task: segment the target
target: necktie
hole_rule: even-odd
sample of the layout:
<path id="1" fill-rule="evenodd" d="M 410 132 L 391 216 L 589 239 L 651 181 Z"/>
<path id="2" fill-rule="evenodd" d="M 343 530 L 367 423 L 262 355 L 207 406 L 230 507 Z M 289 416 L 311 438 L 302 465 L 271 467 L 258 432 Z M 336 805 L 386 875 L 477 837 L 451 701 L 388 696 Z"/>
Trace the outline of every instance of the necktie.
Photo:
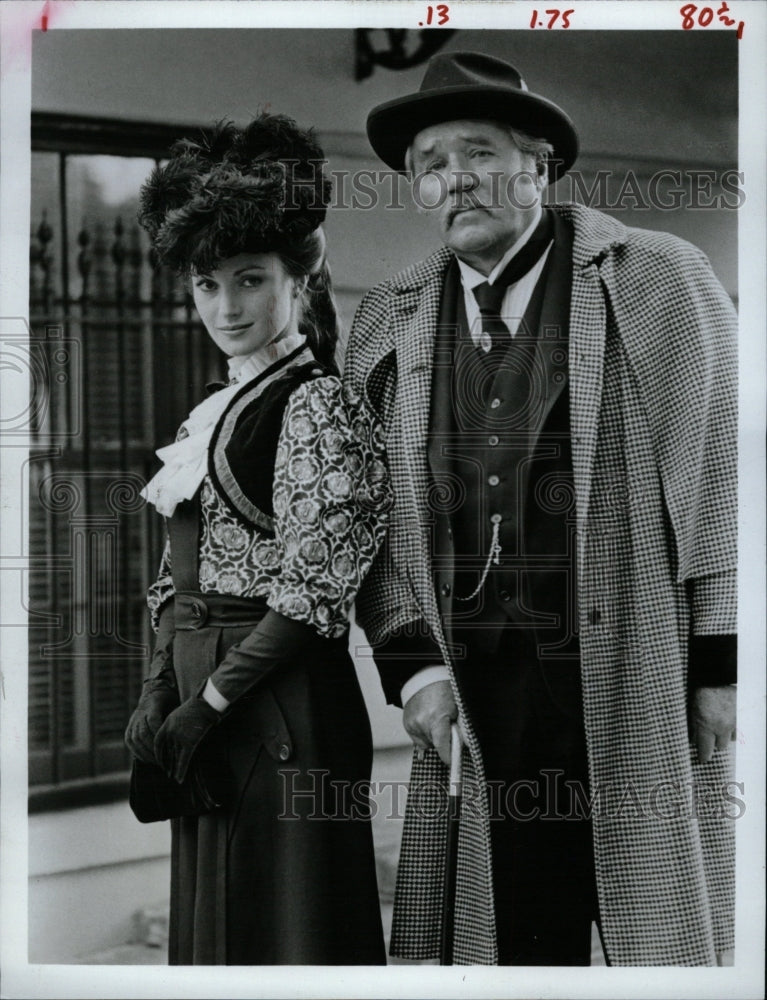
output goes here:
<path id="1" fill-rule="evenodd" d="M 500 314 L 503 300 L 507 289 L 531 270 L 540 259 L 552 239 L 552 226 L 548 213 L 545 209 L 540 221 L 527 243 L 511 260 L 492 285 L 485 281 L 474 288 L 473 293 L 480 311 L 482 326 L 480 346 L 486 353 L 499 349 L 507 349 L 510 341 L 510 331 Z"/>

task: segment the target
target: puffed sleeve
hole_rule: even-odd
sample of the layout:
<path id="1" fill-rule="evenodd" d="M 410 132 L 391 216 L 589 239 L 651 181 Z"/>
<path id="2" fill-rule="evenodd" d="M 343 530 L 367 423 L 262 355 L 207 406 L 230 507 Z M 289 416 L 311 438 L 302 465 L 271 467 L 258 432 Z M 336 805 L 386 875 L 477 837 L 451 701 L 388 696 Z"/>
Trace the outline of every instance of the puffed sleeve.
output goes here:
<path id="1" fill-rule="evenodd" d="M 348 629 L 348 615 L 361 583 L 370 568 L 385 533 L 392 496 L 385 462 L 382 430 L 360 397 L 343 391 L 339 378 L 327 376 L 304 383 L 292 393 L 284 414 L 276 456 L 273 489 L 274 526 L 282 554 L 281 571 L 274 583 L 267 603 L 285 617 L 312 625 L 322 636 L 339 637 Z"/>
<path id="2" fill-rule="evenodd" d="M 151 625 L 155 633 L 159 633 L 160 614 L 165 604 L 174 596 L 175 592 L 171 574 L 171 563 L 170 540 L 166 540 L 156 580 L 149 587 L 147 593 L 147 603 L 149 608 Z"/>

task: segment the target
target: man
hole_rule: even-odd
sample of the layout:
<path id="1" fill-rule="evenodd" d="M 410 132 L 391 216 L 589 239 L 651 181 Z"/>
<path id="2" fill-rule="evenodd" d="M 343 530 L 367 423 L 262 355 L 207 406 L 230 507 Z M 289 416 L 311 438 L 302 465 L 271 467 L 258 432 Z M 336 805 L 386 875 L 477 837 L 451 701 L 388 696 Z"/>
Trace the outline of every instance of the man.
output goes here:
<path id="1" fill-rule="evenodd" d="M 349 343 L 345 378 L 349 391 L 364 394 L 382 418 L 396 499 L 387 543 L 358 597 L 358 619 L 368 634 L 388 699 L 404 706 L 404 724 L 416 747 L 400 863 L 391 951 L 409 959 L 436 956 L 444 863 L 445 820 L 434 790 L 444 783 L 452 720 L 458 718 L 465 746 L 463 804 L 459 837 L 454 953 L 456 963 L 589 964 L 591 921 L 598 920 L 608 963 L 708 965 L 732 945 L 733 811 L 723 807 L 735 721 L 735 323 L 733 309 L 700 250 L 670 235 L 638 230 L 580 205 L 541 206 L 545 188 L 573 165 L 579 146 L 574 126 L 558 106 L 530 92 L 514 67 L 496 58 L 460 51 L 432 59 L 419 92 L 378 106 L 367 119 L 371 145 L 390 167 L 410 173 L 418 205 L 436 221 L 445 248 L 370 291 L 360 306 Z"/>

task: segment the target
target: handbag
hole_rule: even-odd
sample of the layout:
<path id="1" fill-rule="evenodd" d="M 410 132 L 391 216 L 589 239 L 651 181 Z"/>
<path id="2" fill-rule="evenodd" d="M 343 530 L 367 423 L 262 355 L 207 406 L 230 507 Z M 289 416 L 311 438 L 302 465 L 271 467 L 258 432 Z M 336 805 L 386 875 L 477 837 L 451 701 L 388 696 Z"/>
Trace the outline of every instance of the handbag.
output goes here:
<path id="1" fill-rule="evenodd" d="M 133 758 L 131 770 L 129 792 L 129 806 L 140 823 L 149 823 L 184 817 L 205 815 L 230 807 L 234 798 L 234 778 L 228 766 L 218 759 L 197 755 L 201 758 L 192 760 L 184 782 L 180 783 L 168 776 L 159 765 Z"/>

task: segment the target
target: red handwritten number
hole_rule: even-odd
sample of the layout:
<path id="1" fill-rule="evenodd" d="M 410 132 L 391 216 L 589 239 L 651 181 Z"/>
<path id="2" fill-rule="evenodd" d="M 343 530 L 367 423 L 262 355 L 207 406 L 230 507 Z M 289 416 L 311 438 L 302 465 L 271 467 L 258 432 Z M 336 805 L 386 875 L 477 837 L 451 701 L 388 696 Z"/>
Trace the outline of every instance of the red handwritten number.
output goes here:
<path id="1" fill-rule="evenodd" d="M 436 7 L 436 12 L 439 19 L 437 22 L 437 26 L 441 26 L 445 24 L 449 21 L 449 7 L 445 4 L 438 4 Z M 433 21 L 434 8 L 428 5 L 427 9 L 426 24 L 431 25 Z"/>
<path id="2" fill-rule="evenodd" d="M 557 20 L 561 13 L 562 19 L 562 28 L 566 29 L 570 27 L 569 17 L 575 12 L 573 8 L 562 12 L 557 9 L 548 9 L 543 12 L 550 17 L 547 25 L 547 29 L 552 29 L 555 25 Z M 543 22 L 538 20 L 538 11 L 533 9 L 530 24 L 530 28 L 543 27 Z"/>
<path id="3" fill-rule="evenodd" d="M 699 10 L 696 4 L 688 3 L 681 7 L 679 12 L 682 18 L 682 30 L 690 30 L 696 26 L 695 14 L 697 13 L 697 26 L 706 27 L 711 24 L 714 18 L 714 10 L 709 7 L 704 7 Z M 724 1 L 716 12 L 719 21 L 727 26 L 733 26 L 736 21 L 732 18 L 728 17 L 729 5 Z M 742 39 L 744 26 L 744 22 L 740 21 L 737 27 L 737 39 Z"/>
<path id="4" fill-rule="evenodd" d="M 691 30 L 694 26 L 694 21 L 692 15 L 697 11 L 697 5 L 690 3 L 683 6 L 680 10 L 680 14 L 683 18 L 682 25 L 683 30 Z"/>

